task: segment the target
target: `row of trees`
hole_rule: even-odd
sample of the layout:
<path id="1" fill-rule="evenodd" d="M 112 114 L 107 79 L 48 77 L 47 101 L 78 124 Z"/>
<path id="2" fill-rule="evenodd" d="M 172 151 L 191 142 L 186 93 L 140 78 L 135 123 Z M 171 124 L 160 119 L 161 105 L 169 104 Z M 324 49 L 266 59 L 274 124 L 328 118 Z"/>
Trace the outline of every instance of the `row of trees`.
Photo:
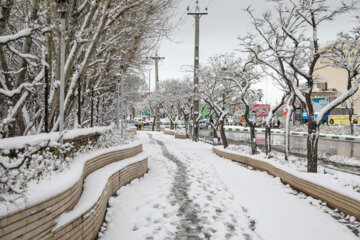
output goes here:
<path id="1" fill-rule="evenodd" d="M 309 118 L 308 125 L 307 150 L 308 172 L 317 172 L 317 150 L 320 128 L 323 117 L 333 109 L 343 103 L 357 92 L 360 79 L 359 75 L 360 65 L 360 30 L 359 25 L 349 33 L 340 33 L 337 40 L 330 45 L 321 47 L 318 33 L 321 25 L 332 20 L 339 15 L 348 13 L 357 7 L 357 1 L 344 1 L 336 6 L 332 6 L 329 1 L 315 0 L 302 0 L 298 1 L 276 1 L 275 16 L 269 12 L 265 12 L 260 18 L 256 17 L 250 7 L 247 11 L 252 20 L 257 33 L 240 39 L 243 50 L 249 54 L 253 60 L 251 62 L 263 66 L 267 72 L 285 91 L 288 108 L 287 137 L 289 133 L 289 118 L 294 110 L 288 105 L 297 99 L 305 110 Z M 316 70 L 329 67 L 342 69 L 348 73 L 346 79 L 338 79 L 347 86 L 347 90 L 327 105 L 315 116 L 312 101 L 312 93 L 317 79 Z M 287 152 L 289 145 L 287 141 Z"/>
<path id="2" fill-rule="evenodd" d="M 262 91 L 253 87 L 266 73 L 283 92 L 282 101 L 272 109 L 266 121 L 266 154 L 271 152 L 271 144 L 270 125 L 274 114 L 285 102 L 288 106 L 287 135 L 289 135 L 289 123 L 295 101 L 299 103 L 306 111 L 309 118 L 307 148 L 308 172 L 317 172 L 317 147 L 319 136 L 319 128 L 324 115 L 353 96 L 359 86 L 360 53 L 359 49 L 360 27 L 356 27 L 350 33 L 340 33 L 337 40 L 326 46 L 320 46 L 319 29 L 322 24 L 331 21 L 339 15 L 348 13 L 357 8 L 357 1 L 344 1 L 335 6 L 324 0 L 274 0 L 274 9 L 257 17 L 250 7 L 246 10 L 254 25 L 255 32 L 239 38 L 242 53 L 237 56 L 233 54 L 212 57 L 208 64 L 199 69 L 200 81 L 196 95 L 189 79 L 183 81 L 169 80 L 162 83 L 162 90 L 150 95 L 146 102 L 147 107 L 154 116 L 156 106 L 161 106 L 174 126 L 178 119 L 184 119 L 187 134 L 191 134 L 192 104 L 194 98 L 201 99 L 203 108 L 209 108 L 210 123 L 215 137 L 222 140 L 223 146 L 228 147 L 223 127 L 227 114 L 235 103 L 243 106 L 247 123 L 250 127 L 252 153 L 256 154 L 255 122 L 247 117 L 250 105 L 261 100 Z M 137 100 L 136 92 L 143 90 L 144 82 L 139 75 L 149 56 L 162 36 L 166 35 L 172 27 L 167 24 L 176 0 L 68 0 L 68 10 L 66 16 L 65 113 L 66 127 L 93 126 L 95 122 L 100 125 L 108 124 L 115 119 L 114 109 L 117 96 L 116 87 L 119 83 L 120 59 L 125 59 L 127 63 L 124 69 L 128 76 L 120 78 L 127 83 L 126 95 L 131 109 L 137 108 L 130 99 Z M 56 1 L 48 0 L 2 0 L 1 4 L 0 21 L 0 137 L 6 137 L 58 130 L 59 120 L 60 37 L 62 33 L 59 28 L 60 17 L 58 13 Z M 324 108 L 315 119 L 311 98 L 317 76 L 316 70 L 327 67 L 340 68 L 347 72 L 347 79 L 338 79 L 346 84 L 347 90 Z M 289 138 L 287 136 L 286 155 L 288 155 Z M 220 138 L 216 133 L 220 128 Z M 200 122 L 201 114 L 196 122 Z"/>
<path id="3" fill-rule="evenodd" d="M 164 99 L 157 97 L 157 104 L 161 104 L 172 122 L 176 112 L 182 112 L 175 102 L 179 101 L 187 107 L 183 118 L 188 122 L 191 117 L 191 98 L 197 97 L 202 100 L 202 106 L 210 109 L 211 125 L 214 131 L 214 137 L 218 138 L 216 130 L 219 129 L 223 145 L 227 147 L 227 142 L 223 127 L 227 115 L 234 104 L 243 105 L 246 121 L 250 128 L 252 154 L 256 154 L 255 123 L 253 119 L 248 118 L 250 105 L 261 100 L 262 91 L 254 88 L 255 84 L 266 75 L 284 92 L 280 102 L 272 108 L 266 120 L 266 154 L 271 153 L 271 124 L 274 114 L 283 104 L 287 104 L 288 112 L 286 122 L 286 141 L 285 158 L 288 159 L 289 149 L 290 120 L 296 103 L 304 108 L 309 118 L 308 124 L 307 149 L 308 172 L 317 172 L 318 146 L 319 135 L 323 117 L 336 107 L 347 102 L 358 90 L 360 79 L 360 27 L 359 23 L 350 33 L 339 33 L 337 39 L 325 46 L 320 45 L 319 30 L 324 23 L 333 21 L 339 15 L 348 14 L 358 7 L 358 1 L 343 1 L 335 6 L 328 1 L 320 0 L 305 0 L 289 1 L 275 0 L 274 9 L 267 11 L 258 18 L 250 7 L 245 10 L 252 20 L 255 32 L 239 38 L 241 49 L 240 57 L 232 54 L 217 56 L 210 59 L 209 63 L 200 69 L 200 81 L 197 93 L 188 95 L 181 92 L 177 95 L 178 87 L 169 87 L 171 82 L 167 82 L 163 92 L 158 94 L 163 94 Z M 345 85 L 347 90 L 338 96 L 321 110 L 316 118 L 312 102 L 312 95 L 317 77 L 316 71 L 326 67 L 338 68 L 346 72 L 346 78 L 337 80 Z M 178 100 L 168 101 L 173 98 Z"/>
<path id="4" fill-rule="evenodd" d="M 117 97 L 116 89 L 119 79 L 117 75 L 120 70 L 119 62 L 122 57 L 127 63 L 124 70 L 128 77 L 122 77 L 128 81 L 127 86 L 135 93 L 145 84 L 138 75 L 142 72 L 142 67 L 147 63 L 146 56 L 150 55 L 160 39 L 170 31 L 169 17 L 176 2 L 175 0 L 68 0 L 68 10 L 66 14 L 66 22 L 65 39 L 66 47 L 65 54 L 66 58 L 65 67 L 65 126 L 69 128 L 76 126 L 92 126 L 97 122 L 100 126 L 114 121 L 114 104 Z M 57 1 L 49 0 L 1 0 L 0 18 L 0 137 L 7 137 L 54 131 L 58 130 L 59 120 L 60 39 L 61 33 Z M 127 91 L 128 98 L 135 97 Z"/>

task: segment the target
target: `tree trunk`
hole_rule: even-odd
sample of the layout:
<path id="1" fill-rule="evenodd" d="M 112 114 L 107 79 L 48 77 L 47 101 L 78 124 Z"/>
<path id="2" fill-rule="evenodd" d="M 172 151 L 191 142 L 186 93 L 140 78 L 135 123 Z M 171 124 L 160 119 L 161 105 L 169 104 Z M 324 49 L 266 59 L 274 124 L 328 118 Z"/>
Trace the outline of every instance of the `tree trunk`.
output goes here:
<path id="1" fill-rule="evenodd" d="M 293 111 L 289 112 L 288 110 L 287 115 L 286 122 L 285 139 L 285 159 L 287 162 L 289 158 L 290 142 L 290 119 L 292 112 Z"/>
<path id="2" fill-rule="evenodd" d="M 270 154 L 271 150 L 271 129 L 270 125 L 266 125 L 265 130 L 265 143 L 266 155 Z"/>
<path id="3" fill-rule="evenodd" d="M 250 143 L 251 151 L 251 155 L 255 155 L 257 151 L 257 146 L 255 132 L 255 125 L 252 123 L 249 124 L 250 128 Z"/>
<path id="4" fill-rule="evenodd" d="M 216 138 L 219 142 L 220 140 L 220 139 L 217 133 L 217 129 L 213 127 L 213 138 Z"/>
<path id="5" fill-rule="evenodd" d="M 91 118 L 90 127 L 93 127 L 94 126 L 93 122 L 94 124 L 93 118 L 94 120 L 94 89 L 92 86 L 91 91 Z"/>
<path id="6" fill-rule="evenodd" d="M 81 79 L 79 79 L 78 84 L 78 89 L 77 89 L 78 91 L 77 96 L 78 94 L 77 98 L 78 104 L 77 119 L 77 123 L 79 128 L 81 128 L 81 106 L 82 108 L 81 99 Z"/>
<path id="7" fill-rule="evenodd" d="M 353 103 L 351 103 L 351 105 L 350 109 L 348 108 L 349 115 L 350 127 L 350 135 L 354 135 L 354 126 L 352 121 L 353 113 L 354 115 Z"/>
<path id="8" fill-rule="evenodd" d="M 227 148 L 228 146 L 228 142 L 225 134 L 224 127 L 224 122 L 225 121 L 221 120 L 219 125 L 220 129 L 220 132 L 221 138 L 224 148 Z"/>
<path id="9" fill-rule="evenodd" d="M 157 119 L 156 121 L 156 116 L 154 116 L 152 127 L 152 131 L 155 131 L 155 126 Z"/>
<path id="10" fill-rule="evenodd" d="M 186 114 L 184 112 L 183 114 L 184 116 L 185 130 L 186 137 L 189 138 L 188 122 L 188 118 Z"/>
<path id="11" fill-rule="evenodd" d="M 307 168 L 308 172 L 315 173 L 317 173 L 317 157 L 318 159 L 317 153 L 318 147 L 319 131 L 319 127 L 310 117 L 309 119 L 308 129 L 307 146 L 307 158 L 308 164 Z"/>
<path id="12" fill-rule="evenodd" d="M 45 125 L 45 129 L 44 129 L 47 134 L 49 131 L 48 121 L 49 113 L 48 98 L 49 100 L 49 89 L 48 68 L 49 67 L 45 66 L 45 79 L 44 96 L 44 111 L 45 117 L 44 115 L 45 122 L 44 120 Z M 46 58 L 48 58 L 47 55 Z"/>
<path id="13" fill-rule="evenodd" d="M 98 93 L 96 107 L 96 124 L 99 124 L 99 113 L 100 99 L 100 93 Z"/>
<path id="14" fill-rule="evenodd" d="M 292 116 L 294 109 L 295 95 L 293 92 L 287 102 L 287 112 L 286 123 L 285 140 L 285 159 L 287 162 L 289 158 L 290 142 L 290 120 Z M 292 106 L 290 108 L 290 104 L 291 102 Z"/>

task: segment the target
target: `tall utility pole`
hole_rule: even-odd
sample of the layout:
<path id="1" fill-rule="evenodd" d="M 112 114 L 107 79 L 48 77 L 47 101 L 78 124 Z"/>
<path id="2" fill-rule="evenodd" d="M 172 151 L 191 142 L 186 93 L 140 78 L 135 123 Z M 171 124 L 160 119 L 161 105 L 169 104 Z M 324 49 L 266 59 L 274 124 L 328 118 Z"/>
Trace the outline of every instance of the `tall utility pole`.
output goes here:
<path id="1" fill-rule="evenodd" d="M 162 57 L 159 57 L 157 53 L 154 57 L 149 57 L 155 61 L 155 91 L 158 92 L 159 88 L 159 78 L 158 65 L 158 61 L 166 58 Z M 160 131 L 160 116 L 159 105 L 157 105 L 156 110 L 156 131 Z"/>
<path id="2" fill-rule="evenodd" d="M 194 16 L 195 20 L 195 41 L 194 62 L 194 91 L 193 122 L 193 130 L 192 139 L 193 141 L 197 141 L 199 136 L 199 130 L 197 122 L 197 119 L 199 115 L 199 103 L 198 94 L 199 72 L 199 38 L 200 24 L 200 20 L 201 16 L 209 14 L 207 12 L 207 8 L 205 8 L 206 12 L 200 12 L 199 1 L 196 1 L 196 3 L 195 12 L 189 12 L 188 11 L 188 15 L 190 15 Z M 186 9 L 189 11 L 189 7 Z"/>

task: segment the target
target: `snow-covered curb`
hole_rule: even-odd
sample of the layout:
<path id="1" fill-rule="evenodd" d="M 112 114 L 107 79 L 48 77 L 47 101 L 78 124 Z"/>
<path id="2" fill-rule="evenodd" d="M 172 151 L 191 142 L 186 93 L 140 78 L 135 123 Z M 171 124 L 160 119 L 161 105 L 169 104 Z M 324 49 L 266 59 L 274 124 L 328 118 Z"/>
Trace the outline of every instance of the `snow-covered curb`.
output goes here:
<path id="1" fill-rule="evenodd" d="M 0 217 L 26 207 L 48 200 L 69 189 L 77 183 L 81 179 L 82 175 L 86 162 L 94 158 L 102 155 L 108 153 L 121 150 L 129 149 L 137 146 L 143 143 L 140 141 L 135 141 L 135 142 L 125 145 L 98 150 L 87 154 L 82 155 L 74 159 L 73 164 L 71 164 L 69 168 L 39 183 L 35 182 L 29 183 L 29 187 L 25 195 L 26 199 L 20 199 L 16 204 L 6 205 L 0 204 Z"/>
<path id="2" fill-rule="evenodd" d="M 226 150 L 221 147 L 214 147 L 214 152 L 221 156 L 231 158 L 231 156 L 225 156 L 224 153 L 226 153 L 245 158 L 241 162 L 249 165 L 261 170 L 267 171 L 272 175 L 279 177 L 284 181 L 295 187 L 297 189 L 322 200 L 326 202 L 331 206 L 338 208 L 348 214 L 351 214 L 359 219 L 360 217 L 360 193 L 356 192 L 350 187 L 346 187 L 339 182 L 333 181 L 324 174 L 319 174 L 300 172 L 289 167 L 280 164 L 270 159 L 265 159 L 259 156 L 245 154 L 230 150 Z"/>
<path id="3" fill-rule="evenodd" d="M 360 142 L 360 137 L 348 135 L 343 135 L 325 134 L 320 134 L 320 138 L 322 139 L 333 140 L 343 141 L 356 142 Z M 247 133 L 251 130 L 249 128 L 237 126 L 224 126 L 225 131 L 245 132 Z M 303 137 L 307 137 L 307 133 L 305 132 L 295 132 L 291 131 L 290 135 L 294 136 Z M 271 132 L 273 134 L 284 135 L 286 131 L 272 129 Z M 255 133 L 265 133 L 265 129 L 263 128 L 257 128 L 256 130 L 255 128 Z"/>
<path id="4" fill-rule="evenodd" d="M 34 135 L 16 137 L 0 139 L 0 149 L 21 149 L 25 147 L 26 146 L 33 146 L 37 145 L 46 140 L 55 141 L 59 138 L 59 132 L 53 132 L 51 133 L 46 133 Z M 64 139 L 72 139 L 77 137 L 91 134 L 100 133 L 104 132 L 112 128 L 112 126 L 108 126 L 104 127 L 98 127 L 78 129 L 75 129 L 67 131 L 64 135 Z"/>
<path id="5" fill-rule="evenodd" d="M 164 133 L 164 134 L 173 135 L 177 134 L 176 133 L 176 131 L 174 130 L 166 130 L 165 128 Z"/>
<path id="6" fill-rule="evenodd" d="M 55 231 L 71 222 L 77 218 L 84 214 L 93 207 L 100 198 L 110 177 L 117 172 L 131 164 L 141 161 L 147 158 L 146 153 L 142 153 L 134 157 L 110 164 L 98 170 L 87 176 L 88 177 L 84 180 L 83 191 L 79 200 L 73 209 L 70 211 L 61 215 L 56 221 L 56 225 L 52 230 Z"/>

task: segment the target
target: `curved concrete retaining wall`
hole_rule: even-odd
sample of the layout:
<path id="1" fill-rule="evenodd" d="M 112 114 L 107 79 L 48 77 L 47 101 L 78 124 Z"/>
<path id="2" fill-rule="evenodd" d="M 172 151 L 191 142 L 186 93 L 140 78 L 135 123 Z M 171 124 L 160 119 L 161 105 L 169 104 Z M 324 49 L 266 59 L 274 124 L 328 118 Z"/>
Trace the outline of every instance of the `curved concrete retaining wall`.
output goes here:
<path id="1" fill-rule="evenodd" d="M 232 153 L 225 152 L 220 150 L 216 148 L 213 148 L 213 152 L 218 155 L 225 158 L 248 165 L 258 170 L 264 171 L 268 172 L 271 176 L 279 177 L 283 183 L 288 184 L 293 188 L 305 193 L 311 196 L 321 200 L 327 203 L 330 207 L 337 208 L 341 211 L 354 217 L 358 220 L 360 220 L 360 202 L 356 200 L 338 193 L 326 188 L 313 183 L 292 175 L 287 172 L 275 167 L 269 163 L 264 162 L 247 157 Z"/>
<path id="2" fill-rule="evenodd" d="M 135 156 L 142 151 L 142 144 L 126 149 L 119 150 L 111 152 L 92 158 L 86 162 L 81 176 L 77 182 L 68 190 L 42 202 L 30 206 L 24 209 L 22 209 L 4 216 L 0 217 L 0 239 L 40 239 L 44 236 L 50 233 L 55 224 L 54 220 L 61 214 L 72 209 L 79 199 L 82 191 L 83 181 L 88 175 L 96 170 L 116 161 Z"/>
<path id="3" fill-rule="evenodd" d="M 175 135 L 176 134 L 174 130 L 164 130 L 164 134 L 173 135 Z"/>
<path id="4" fill-rule="evenodd" d="M 108 180 L 106 187 L 103 191 L 101 196 L 91 209 L 74 220 L 72 222 L 53 232 L 44 237 L 44 239 L 94 239 L 96 238 L 101 227 L 104 219 L 109 198 L 117 191 L 120 187 L 125 185 L 134 179 L 142 176 L 148 171 L 147 156 L 144 160 L 131 164 L 112 175 Z"/>
<path id="5" fill-rule="evenodd" d="M 188 137 L 186 135 L 176 134 L 175 133 L 175 138 L 181 139 L 185 139 Z"/>

